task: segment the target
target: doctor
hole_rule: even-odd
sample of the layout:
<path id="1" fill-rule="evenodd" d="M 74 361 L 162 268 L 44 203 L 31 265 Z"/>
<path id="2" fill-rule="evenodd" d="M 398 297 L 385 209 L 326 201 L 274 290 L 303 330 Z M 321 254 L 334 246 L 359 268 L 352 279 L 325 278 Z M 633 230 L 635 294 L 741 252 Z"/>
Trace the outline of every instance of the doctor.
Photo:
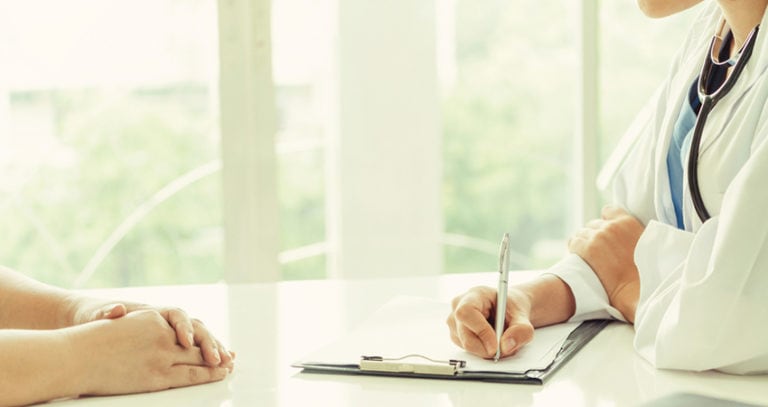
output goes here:
<path id="1" fill-rule="evenodd" d="M 568 241 L 569 255 L 533 281 L 511 288 L 508 293 L 507 325 L 501 340 L 502 353 L 510 356 L 532 339 L 535 327 L 571 320 L 614 318 L 635 324 L 635 350 L 656 367 L 699 371 L 713 369 L 739 374 L 768 373 L 768 127 L 768 27 L 765 14 L 767 0 L 705 0 L 699 16 L 673 63 L 670 75 L 632 125 L 609 163 L 615 163 L 609 187 L 614 205 L 604 208 L 600 219 L 591 220 Z M 494 355 L 497 341 L 488 320 L 495 307 L 496 290 L 479 286 L 454 299 L 448 322 L 453 342 L 484 358 Z M 650 17 L 662 17 L 690 8 L 703 0 L 639 0 L 640 8 Z"/>

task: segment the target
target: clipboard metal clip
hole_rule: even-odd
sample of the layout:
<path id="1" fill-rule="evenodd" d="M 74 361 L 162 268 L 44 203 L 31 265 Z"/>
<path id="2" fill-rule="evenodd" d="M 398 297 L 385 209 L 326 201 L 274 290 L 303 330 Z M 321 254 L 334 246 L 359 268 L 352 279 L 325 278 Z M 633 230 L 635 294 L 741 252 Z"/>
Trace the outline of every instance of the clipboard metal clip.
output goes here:
<path id="1" fill-rule="evenodd" d="M 411 354 L 396 358 L 386 358 L 379 356 L 361 356 L 360 365 L 360 371 L 367 371 L 391 373 L 405 373 L 421 375 L 429 375 L 452 376 L 456 375 L 460 370 L 466 366 L 466 361 L 453 359 L 446 361 L 437 360 L 418 354 Z M 418 363 L 411 362 L 412 359 L 421 359 Z"/>

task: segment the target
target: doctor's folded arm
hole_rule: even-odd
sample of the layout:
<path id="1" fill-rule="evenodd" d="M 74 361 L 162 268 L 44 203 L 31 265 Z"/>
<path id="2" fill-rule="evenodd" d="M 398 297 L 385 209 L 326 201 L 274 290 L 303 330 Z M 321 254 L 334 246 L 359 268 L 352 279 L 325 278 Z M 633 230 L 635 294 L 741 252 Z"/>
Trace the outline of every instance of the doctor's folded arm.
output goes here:
<path id="1" fill-rule="evenodd" d="M 588 222 L 567 241 L 569 254 L 532 281 L 509 289 L 506 313 L 507 324 L 501 340 L 502 355 L 512 355 L 536 335 L 533 328 L 570 320 L 615 319 L 634 324 L 636 353 L 657 368 L 698 371 L 715 370 L 737 374 L 768 373 L 768 190 L 768 49 L 766 0 L 705 0 L 686 39 L 671 65 L 668 77 L 630 126 L 603 172 L 610 175 L 606 187 L 612 203 L 603 209 L 600 218 Z M 496 290 L 479 286 L 455 298 L 448 320 L 452 341 L 473 353 L 490 358 L 498 342 L 488 321 L 495 311 Z M 650 17 L 661 17 L 693 7 L 702 0 L 661 1 L 639 0 L 640 8 Z"/>

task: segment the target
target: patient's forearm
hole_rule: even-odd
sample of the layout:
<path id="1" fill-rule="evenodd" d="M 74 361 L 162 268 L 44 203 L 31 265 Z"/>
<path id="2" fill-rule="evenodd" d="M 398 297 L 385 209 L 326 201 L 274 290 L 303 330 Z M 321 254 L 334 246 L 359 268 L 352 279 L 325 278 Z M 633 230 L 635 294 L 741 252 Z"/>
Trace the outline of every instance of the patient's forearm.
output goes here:
<path id="1" fill-rule="evenodd" d="M 19 329 L 54 329 L 69 326 L 72 320 L 71 310 L 73 295 L 68 291 L 47 285 L 28 278 L 10 269 L 0 266 L 0 329 L 6 328 Z"/>
<path id="2" fill-rule="evenodd" d="M 79 393 L 76 388 L 79 374 L 75 366 L 73 353 L 69 348 L 65 330 L 47 331 L 15 330 L 0 330 L 0 390 L 0 406 L 23 405 L 65 397 L 75 396 Z"/>

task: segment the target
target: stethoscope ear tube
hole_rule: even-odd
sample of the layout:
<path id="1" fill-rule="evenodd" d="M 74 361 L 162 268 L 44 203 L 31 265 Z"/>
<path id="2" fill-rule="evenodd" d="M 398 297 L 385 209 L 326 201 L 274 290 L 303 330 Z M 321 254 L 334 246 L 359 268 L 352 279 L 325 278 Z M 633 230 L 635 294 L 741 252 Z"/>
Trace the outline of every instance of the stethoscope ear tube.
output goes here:
<path id="1" fill-rule="evenodd" d="M 689 188 L 694 207 L 702 223 L 710 218 L 709 212 L 704 204 L 700 190 L 698 180 L 698 173 L 697 169 L 698 165 L 699 150 L 701 138 L 703 131 L 704 124 L 709 113 L 714 103 L 714 99 L 708 96 L 703 99 L 692 137 L 689 155 L 688 166 L 688 180 Z"/>
<path id="2" fill-rule="evenodd" d="M 707 79 L 712 71 L 711 48 L 699 76 L 699 94 L 702 104 L 697 118 L 692 137 L 687 168 L 688 172 L 688 185 L 695 210 L 702 223 L 707 221 L 711 217 L 703 201 L 698 180 L 698 164 L 700 145 L 704 127 L 707 117 L 714 107 L 733 87 L 751 56 L 759 27 L 755 27 L 747 39 L 746 44 L 732 72 L 721 87 L 711 94 L 706 94 L 706 87 Z"/>

